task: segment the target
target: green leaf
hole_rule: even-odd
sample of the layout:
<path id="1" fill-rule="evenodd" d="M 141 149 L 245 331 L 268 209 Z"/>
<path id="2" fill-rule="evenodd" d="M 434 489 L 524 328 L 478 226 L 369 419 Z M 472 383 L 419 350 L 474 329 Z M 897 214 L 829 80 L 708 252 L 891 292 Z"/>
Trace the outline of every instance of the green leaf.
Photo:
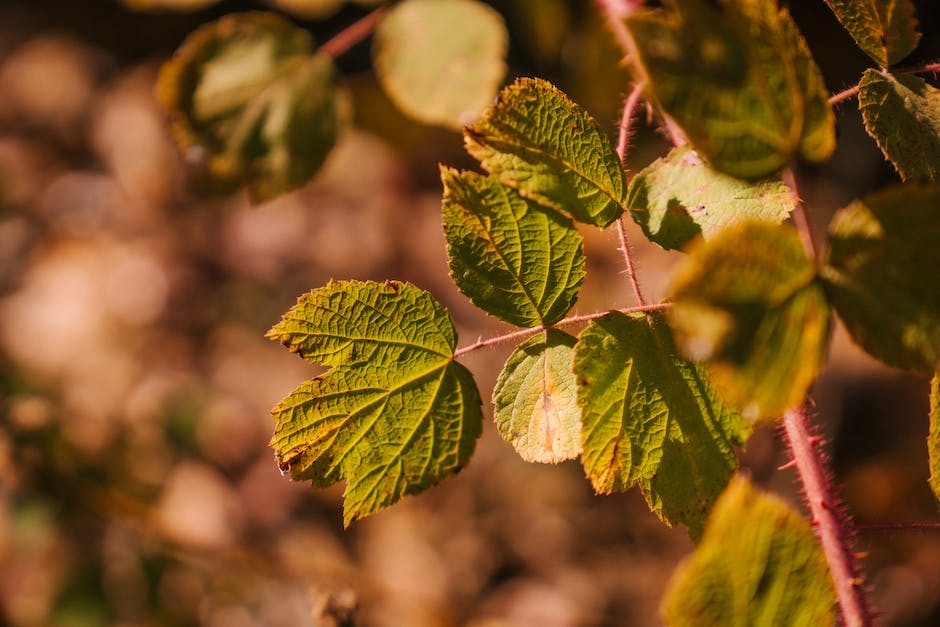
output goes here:
<path id="1" fill-rule="evenodd" d="M 621 216 L 625 178 L 620 160 L 600 126 L 583 109 L 545 80 L 524 78 L 501 90 L 494 106 L 487 110 L 481 118 L 464 131 L 467 151 L 480 161 L 485 169 L 507 184 L 519 189 L 524 196 L 567 213 L 580 222 L 605 227 Z"/>
<path id="2" fill-rule="evenodd" d="M 895 367 L 931 373 L 940 368 L 940 284 L 937 279 L 940 268 L 940 185 L 922 186 L 908 184 L 886 189 L 838 211 L 830 226 L 830 248 L 828 263 L 823 272 L 833 304 L 855 341 L 871 355 Z"/>
<path id="3" fill-rule="evenodd" d="M 475 119 L 492 100 L 505 74 L 505 58 L 508 46 L 508 35 L 501 15 L 483 3 L 470 0 L 406 0 L 392 9 L 377 27 L 372 50 L 374 67 L 380 83 L 390 98 L 403 112 L 420 121 L 458 129 Z"/>
<path id="4" fill-rule="evenodd" d="M 631 179 L 627 194 L 626 206 L 649 239 L 666 249 L 680 249 L 699 233 L 708 240 L 723 228 L 750 218 L 782 223 L 796 206 L 796 198 L 790 189 L 779 179 L 766 179 L 752 184 L 713 170 L 701 160 L 695 151 L 685 147 L 673 149 L 666 157 L 659 159 Z"/>
<path id="5" fill-rule="evenodd" d="M 312 55 L 313 43 L 307 32 L 276 16 L 262 13 L 233 14 L 195 30 L 161 71 L 158 84 L 158 97 L 171 116 L 173 136 L 203 187 L 210 191 L 229 192 L 244 183 L 253 202 L 260 202 L 303 185 L 317 173 L 337 139 L 338 117 L 335 69 L 331 60 L 323 54 Z"/>
<path id="6" fill-rule="evenodd" d="M 916 47 L 920 37 L 914 5 L 910 0 L 825 0 L 835 15 L 864 51 L 883 68 L 902 60 Z"/>
<path id="7" fill-rule="evenodd" d="M 930 473 L 929 483 L 936 497 L 940 502 L 940 371 L 934 375 L 931 383 L 928 446 Z"/>
<path id="8" fill-rule="evenodd" d="M 742 409 L 746 417 L 753 420 L 779 417 L 785 409 L 800 405 L 824 361 L 830 318 L 828 304 L 812 263 L 805 255 L 798 235 L 792 227 L 755 221 L 732 226 L 692 251 L 686 265 L 676 277 L 671 288 L 669 318 L 679 344 L 688 357 L 706 362 L 712 382 L 727 401 Z"/>
<path id="9" fill-rule="evenodd" d="M 575 351 L 573 370 L 577 378 L 578 402 L 582 410 L 582 465 L 596 492 L 603 493 L 626 490 L 638 482 L 652 510 L 669 524 L 686 523 L 693 537 L 700 535 L 705 516 L 737 467 L 734 446 L 742 444 L 750 428 L 737 413 L 724 408 L 708 384 L 702 368 L 678 355 L 665 323 L 657 316 L 631 316 L 613 312 L 589 325 L 580 335 Z"/>
<path id="10" fill-rule="evenodd" d="M 543 333 L 529 339 L 514 350 L 498 378 L 493 395 L 495 419 L 500 435 L 513 446 L 524 460 L 532 462 L 554 463 L 577 457 L 581 450 L 581 412 L 577 402 L 575 380 L 571 367 L 576 339 L 556 329 L 548 329 Z"/>
<path id="11" fill-rule="evenodd" d="M 444 189 L 442 210 L 452 278 L 460 290 L 476 305 L 495 317 L 520 327 L 550 325 L 562 319 L 575 302 L 584 276 L 584 261 L 581 237 L 569 219 L 524 198 L 515 190 L 492 178 L 442 167 L 441 172 Z"/>
<path id="12" fill-rule="evenodd" d="M 452 359 L 457 337 L 450 316 L 430 295 L 408 283 L 332 282 L 303 296 L 267 334 L 311 362 L 333 367 L 327 373 L 303 384 L 272 410 L 277 423 L 272 442 L 280 468 L 296 479 L 308 479 L 321 488 L 347 479 L 344 508 L 346 524 L 394 503 L 406 495 L 416 493 L 459 471 L 469 460 L 482 429 L 481 399 L 470 372 Z"/>
<path id="13" fill-rule="evenodd" d="M 663 599 L 661 610 L 665 624 L 671 627 L 711 625 L 734 627 L 791 625 L 820 626 L 836 624 L 836 596 L 826 560 L 809 524 L 781 500 L 754 489 L 746 479 L 738 477 L 731 482 L 713 509 L 702 539 L 692 556 L 677 569 Z"/>
<path id="14" fill-rule="evenodd" d="M 940 90 L 929 85 L 921 78 L 908 75 L 896 76 L 868 69 L 859 84 L 859 105 L 867 131 L 875 140 L 887 159 L 894 165 L 902 179 L 937 180 L 940 176 Z"/>
<path id="15" fill-rule="evenodd" d="M 636 12 L 625 20 L 638 49 L 634 59 L 640 76 L 646 80 L 648 95 L 681 127 L 697 152 L 718 170 L 740 178 L 755 179 L 774 174 L 798 155 L 813 162 L 828 159 L 835 147 L 834 118 L 823 79 L 803 39 L 786 10 L 767 0 L 674 0 L 676 10 Z"/>

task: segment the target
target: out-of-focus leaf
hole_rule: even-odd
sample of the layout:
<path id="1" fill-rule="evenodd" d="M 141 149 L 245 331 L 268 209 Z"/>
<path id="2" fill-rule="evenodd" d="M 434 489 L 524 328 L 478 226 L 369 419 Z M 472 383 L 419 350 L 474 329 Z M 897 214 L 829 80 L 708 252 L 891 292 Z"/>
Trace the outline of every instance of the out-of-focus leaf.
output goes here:
<path id="1" fill-rule="evenodd" d="M 210 6 L 220 1 L 218 0 L 121 0 L 122 4 L 133 10 L 147 11 L 160 10 L 187 11 L 195 11 Z"/>
<path id="2" fill-rule="evenodd" d="M 508 47 L 508 35 L 502 17 L 490 7 L 474 0 L 406 0 L 390 11 L 378 26 L 373 43 L 373 63 L 381 85 L 393 102 L 407 114 L 423 122 L 458 129 L 475 119 L 492 100 L 506 72 L 505 57 Z"/>
<path id="3" fill-rule="evenodd" d="M 484 168 L 505 183 L 517 188 L 524 196 L 565 212 L 580 222 L 605 227 L 621 216 L 625 178 L 620 160 L 600 126 L 583 109 L 546 81 L 538 79 L 520 79 L 500 92 L 496 103 L 477 122 L 465 129 L 465 141 L 468 152 L 481 161 Z"/>
<path id="4" fill-rule="evenodd" d="M 441 172 L 444 189 L 442 210 L 452 278 L 460 290 L 476 305 L 493 316 L 520 327 L 550 325 L 562 319 L 575 302 L 584 276 L 584 261 L 581 236 L 568 218 L 524 198 L 514 189 L 491 177 L 442 167 Z"/>
<path id="5" fill-rule="evenodd" d="M 886 157 L 896 168 L 903 180 L 912 178 L 934 180 L 940 179 L 940 90 L 929 85 L 919 77 L 907 75 L 896 76 L 868 69 L 859 84 L 859 105 L 867 131 L 875 140 Z"/>
<path id="6" fill-rule="evenodd" d="M 690 358 L 706 362 L 711 380 L 725 400 L 743 409 L 744 416 L 753 420 L 779 417 L 785 409 L 800 405 L 824 360 L 830 320 L 829 307 L 812 262 L 806 257 L 796 231 L 790 226 L 754 221 L 729 227 L 692 251 L 686 265 L 676 277 L 671 288 L 669 318 L 679 345 Z"/>
<path id="7" fill-rule="evenodd" d="M 754 179 L 772 175 L 798 155 L 815 162 L 827 159 L 835 148 L 834 118 L 823 79 L 804 41 L 786 10 L 767 0 L 675 0 L 675 10 L 636 12 L 625 21 L 639 49 L 635 61 L 638 72 L 647 82 L 647 93 L 683 130 L 694 148 L 716 169 L 736 177 Z"/>
<path id="8" fill-rule="evenodd" d="M 518 346 L 509 357 L 497 381 L 493 395 L 495 420 L 501 437 L 512 445 L 524 460 L 532 462 L 555 463 L 576 457 L 581 452 L 581 412 L 577 402 L 575 378 L 571 368 L 576 338 L 555 329 L 547 329 L 544 333 L 530 339 Z"/>
<path id="9" fill-rule="evenodd" d="M 795 206 L 796 198 L 790 189 L 779 179 L 770 179 L 749 183 L 713 170 L 698 157 L 697 153 L 686 146 L 675 149 L 646 168 L 631 180 L 625 204 L 648 238 L 666 249 L 680 249 L 698 233 L 708 239 L 727 226 L 748 219 L 761 219 L 778 223 L 786 219 Z"/>
<path id="10" fill-rule="evenodd" d="M 853 37 L 862 49 L 883 68 L 887 67 L 903 59 L 916 47 L 920 37 L 914 4 L 909 0 L 826 0 L 826 2 L 846 29 Z"/>
<path id="11" fill-rule="evenodd" d="M 246 184 L 252 201 L 259 202 L 304 185 L 315 175 L 335 142 L 339 126 L 334 64 L 326 55 L 312 54 L 314 44 L 307 32 L 274 15 L 261 13 L 233 14 L 195 30 L 161 71 L 158 86 L 158 97 L 171 116 L 173 134 L 185 158 L 190 162 L 208 190 L 226 192 Z"/>
<path id="12" fill-rule="evenodd" d="M 780 499 L 755 490 L 745 478 L 734 478 L 721 496 L 709 517 L 703 538 L 693 555 L 677 569 L 664 597 L 661 609 L 665 624 L 671 627 L 718 625 L 733 627 L 782 625 L 825 626 L 836 624 L 836 596 L 825 558 L 809 524 Z"/>
<path id="13" fill-rule="evenodd" d="M 724 408 L 707 382 L 702 368 L 678 355 L 666 324 L 657 316 L 629 316 L 615 312 L 593 322 L 581 333 L 576 347 L 573 367 L 578 387 L 578 402 L 582 410 L 582 464 L 597 493 L 623 491 L 639 483 L 651 508 L 668 524 L 685 523 L 693 537 L 699 537 L 706 514 L 738 466 L 734 446 L 742 444 L 750 428 L 739 414 Z"/>
<path id="14" fill-rule="evenodd" d="M 321 18 L 331 15 L 338 11 L 344 4 L 346 0 L 268 0 L 269 3 L 282 10 L 297 16 L 308 19 Z"/>
<path id="15" fill-rule="evenodd" d="M 929 483 L 936 497 L 940 502 L 940 371 L 934 375 L 931 383 L 928 446 L 930 473 Z"/>
<path id="16" fill-rule="evenodd" d="M 303 384 L 272 410 L 277 424 L 272 442 L 281 471 L 289 471 L 294 479 L 308 479 L 321 488 L 346 478 L 344 517 L 346 524 L 390 505 L 406 495 L 416 493 L 459 471 L 469 460 L 482 427 L 481 400 L 470 372 L 452 359 L 457 337 L 450 316 L 430 295 L 407 283 L 335 282 L 304 295 L 267 334 L 311 362 L 333 367 L 325 374 Z"/>
<path id="17" fill-rule="evenodd" d="M 855 341 L 871 355 L 895 367 L 932 373 L 940 368 L 940 185 L 922 186 L 908 184 L 885 189 L 839 211 L 830 225 L 830 252 L 823 276 L 835 307 Z"/>

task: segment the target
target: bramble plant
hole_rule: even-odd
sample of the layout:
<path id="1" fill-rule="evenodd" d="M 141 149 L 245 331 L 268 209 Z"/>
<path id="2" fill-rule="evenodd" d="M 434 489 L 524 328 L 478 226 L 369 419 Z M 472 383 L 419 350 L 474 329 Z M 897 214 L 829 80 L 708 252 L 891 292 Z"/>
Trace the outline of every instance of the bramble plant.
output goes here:
<path id="1" fill-rule="evenodd" d="M 634 74 L 616 147 L 586 111 L 543 79 L 519 78 L 495 95 L 505 70 L 507 35 L 498 13 L 473 0 L 406 0 L 373 13 L 318 50 L 304 30 L 270 14 L 231 15 L 197 30 L 162 71 L 158 93 L 172 115 L 174 134 L 204 187 L 226 191 L 244 185 L 259 202 L 306 183 L 324 162 L 345 116 L 333 58 L 374 31 L 373 64 L 387 95 L 405 112 L 423 122 L 463 129 L 466 149 L 480 164 L 483 174 L 441 166 L 443 224 L 452 280 L 476 307 L 519 330 L 461 347 L 448 311 L 420 287 L 398 282 L 333 281 L 302 296 L 267 335 L 328 372 L 305 383 L 274 408 L 274 446 L 281 471 L 322 488 L 344 480 L 346 525 L 439 482 L 469 464 L 483 424 L 480 393 L 461 356 L 494 344 L 519 342 L 499 376 L 492 399 L 497 430 L 526 461 L 552 463 L 578 457 L 596 493 L 612 493 L 639 485 L 651 509 L 668 525 L 683 523 L 699 546 L 677 573 L 661 607 L 667 624 L 757 624 L 776 625 L 871 624 L 873 617 L 851 541 L 853 526 L 831 484 L 807 395 L 825 362 L 834 312 L 865 351 L 892 367 L 932 374 L 940 368 L 940 185 L 940 92 L 917 75 L 940 70 L 940 64 L 896 69 L 919 42 L 917 22 L 911 0 L 825 1 L 873 62 L 856 87 L 830 97 L 813 57 L 787 10 L 770 0 L 675 0 L 656 10 L 628 0 L 597 1 Z M 795 161 L 824 162 L 837 147 L 832 105 L 856 96 L 866 129 L 904 181 L 839 210 L 829 226 L 827 247 L 818 254 L 796 183 Z M 570 317 L 585 275 L 585 255 L 577 224 L 617 229 L 635 307 Z M 757 423 L 781 423 L 808 506 L 810 521 L 739 474 L 736 453 Z M 628 212 L 652 243 L 689 253 L 660 304 L 645 300 L 622 219 Z M 676 147 L 628 180 L 625 171 L 631 127 L 641 103 L 645 101 Z M 940 377 L 933 375 L 928 451 L 933 491 L 940 496 Z M 583 324 L 577 337 L 565 331 Z"/>

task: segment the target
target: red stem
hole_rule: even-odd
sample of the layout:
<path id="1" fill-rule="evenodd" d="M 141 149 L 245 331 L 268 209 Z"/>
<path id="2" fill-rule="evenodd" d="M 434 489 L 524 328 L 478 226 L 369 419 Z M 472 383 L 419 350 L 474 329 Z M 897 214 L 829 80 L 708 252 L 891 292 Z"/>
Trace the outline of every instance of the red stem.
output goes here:
<path id="1" fill-rule="evenodd" d="M 852 532 L 824 465 L 824 454 L 821 448 L 822 438 L 812 432 L 806 408 L 786 410 L 783 419 L 783 427 L 803 489 L 816 531 L 829 566 L 839 601 L 844 622 L 848 627 L 865 627 L 873 624 L 872 613 L 864 594 L 861 575 L 849 545 Z"/>
<path id="2" fill-rule="evenodd" d="M 379 7 L 344 29 L 320 46 L 319 51 L 324 53 L 335 59 L 366 38 L 373 32 L 381 19 L 387 11 L 387 7 Z"/>
<path id="3" fill-rule="evenodd" d="M 795 175 L 792 168 L 785 168 L 782 173 L 782 177 L 784 182 L 790 189 L 796 197 L 796 205 L 794 210 L 791 215 L 794 224 L 800 235 L 804 250 L 809 259 L 815 261 L 817 257 L 817 253 L 816 248 L 808 221 L 804 205 L 797 184 Z"/>
<path id="4" fill-rule="evenodd" d="M 632 131 L 632 121 L 641 98 L 644 82 L 638 82 L 634 86 L 624 105 L 621 120 L 617 147 L 616 151 L 620 159 L 622 167 L 626 170 L 626 156 Z M 627 273 L 636 302 L 641 306 L 646 305 L 646 301 L 642 293 L 637 275 L 632 253 L 627 237 L 622 215 L 616 222 L 619 241 Z"/>
<path id="5" fill-rule="evenodd" d="M 922 65 L 899 68 L 889 71 L 893 74 L 909 74 L 932 73 L 937 74 L 940 70 L 940 61 Z M 832 95 L 829 99 L 830 105 L 838 104 L 857 95 L 859 91 L 859 85 L 851 87 Z"/>

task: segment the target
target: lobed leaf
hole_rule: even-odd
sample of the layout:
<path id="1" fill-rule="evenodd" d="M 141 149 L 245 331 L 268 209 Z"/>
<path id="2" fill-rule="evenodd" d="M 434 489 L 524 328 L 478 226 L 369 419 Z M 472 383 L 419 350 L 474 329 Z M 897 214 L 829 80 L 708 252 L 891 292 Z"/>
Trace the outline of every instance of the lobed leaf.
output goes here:
<path id="1" fill-rule="evenodd" d="M 704 163 L 694 150 L 687 147 L 673 149 L 665 158 L 660 158 L 635 176 L 630 183 L 625 204 L 648 238 L 666 249 L 680 249 L 699 233 L 707 240 L 726 227 L 747 219 L 761 219 L 781 224 L 796 206 L 796 197 L 782 181 L 776 178 L 751 183 L 717 172 Z"/>
<path id="2" fill-rule="evenodd" d="M 339 127 L 335 68 L 331 60 L 323 54 L 313 54 L 313 43 L 308 33 L 276 15 L 260 13 L 232 14 L 198 28 L 162 68 L 158 82 L 158 98 L 170 114 L 172 135 L 206 190 L 228 193 L 244 183 L 253 202 L 260 202 L 306 184 L 320 168 L 335 143 Z"/>
<path id="3" fill-rule="evenodd" d="M 699 536 L 707 513 L 738 466 L 734 447 L 743 443 L 750 429 L 739 414 L 724 408 L 706 380 L 702 367 L 679 356 L 665 323 L 657 316 L 631 316 L 613 312 L 589 325 L 580 335 L 575 351 L 573 370 L 577 378 L 578 402 L 582 411 L 582 466 L 598 493 L 622 492 L 638 482 L 651 508 L 668 524 L 686 523 L 693 538 Z"/>
<path id="4" fill-rule="evenodd" d="M 625 22 L 636 44 L 635 62 L 638 73 L 646 80 L 648 96 L 682 128 L 694 149 L 716 169 L 739 178 L 758 179 L 774 174 L 798 155 L 816 162 L 829 158 L 835 147 L 834 119 L 823 78 L 798 30 L 786 10 L 767 0 L 674 0 L 675 10 L 635 12 Z"/>
<path id="5" fill-rule="evenodd" d="M 544 333 L 538 335 L 519 345 L 511 354 L 497 380 L 493 395 L 495 421 L 502 438 L 512 445 L 523 459 L 532 462 L 555 463 L 576 457 L 581 453 L 581 411 L 578 405 L 575 378 L 571 368 L 576 338 L 556 329 L 546 329 Z"/>
<path id="6" fill-rule="evenodd" d="M 746 417 L 753 420 L 779 417 L 786 408 L 799 406 L 824 361 L 830 318 L 828 304 L 812 263 L 805 255 L 798 235 L 792 227 L 756 221 L 731 226 L 692 251 L 685 267 L 674 279 L 671 289 L 669 317 L 679 345 L 689 358 L 705 361 L 713 384 L 728 402 L 742 408 Z"/>
<path id="7" fill-rule="evenodd" d="M 936 497 L 940 502 L 940 371 L 934 375 L 931 383 L 929 424 L 928 449 L 930 472 L 929 483 Z"/>
<path id="8" fill-rule="evenodd" d="M 311 362 L 333 367 L 325 374 L 303 384 L 271 411 L 277 423 L 272 442 L 280 468 L 296 479 L 308 479 L 322 488 L 345 478 L 344 520 L 346 524 L 394 503 L 406 495 L 416 493 L 459 471 L 469 460 L 482 429 L 481 399 L 470 372 L 452 359 L 457 336 L 448 313 L 429 294 L 407 283 L 333 282 L 302 297 L 267 334 Z"/>
<path id="9" fill-rule="evenodd" d="M 836 621 L 836 595 L 825 558 L 809 524 L 780 499 L 755 490 L 746 479 L 738 477 L 732 480 L 711 513 L 702 540 L 691 557 L 677 569 L 663 599 L 661 610 L 664 622 L 671 627 L 709 625 L 741 626 L 760 625 L 834 625 Z"/>
<path id="10" fill-rule="evenodd" d="M 561 320 L 574 304 L 584 277 L 584 260 L 581 237 L 569 219 L 524 198 L 514 189 L 493 178 L 470 172 L 462 172 L 442 167 L 441 173 L 444 190 L 442 209 L 451 275 L 458 288 L 476 305 L 493 316 L 520 327 L 550 325 Z"/>
<path id="11" fill-rule="evenodd" d="M 580 222 L 605 227 L 621 216 L 625 178 L 620 160 L 600 126 L 583 109 L 545 80 L 524 78 L 503 89 L 494 106 L 488 109 L 479 120 L 464 130 L 466 148 L 486 170 L 530 199 L 567 213 Z"/>
<path id="12" fill-rule="evenodd" d="M 861 2 L 857 0 L 825 0 L 835 15 L 864 51 L 883 68 L 887 67 L 905 58 L 916 47 L 920 37 L 914 4 L 909 0 L 868 0 Z"/>
<path id="13" fill-rule="evenodd" d="M 929 85 L 919 77 L 907 75 L 897 76 L 868 69 L 859 84 L 859 104 L 866 130 L 875 140 L 887 159 L 891 161 L 903 180 L 911 179 L 936 180 L 940 177 L 940 90 Z"/>
<path id="14" fill-rule="evenodd" d="M 505 74 L 506 69 L 505 58 L 508 46 L 508 35 L 501 15 L 485 4 L 472 0 L 406 0 L 393 8 L 376 29 L 372 51 L 373 63 L 379 82 L 392 101 L 404 112 L 419 121 L 458 129 L 476 118 L 492 100 Z"/>
<path id="15" fill-rule="evenodd" d="M 924 186 L 908 184 L 885 189 L 837 212 L 830 226 L 830 249 L 823 275 L 832 302 L 855 341 L 868 353 L 892 366 L 932 373 L 940 368 L 940 285 L 938 278 L 940 259 L 940 185 Z"/>

